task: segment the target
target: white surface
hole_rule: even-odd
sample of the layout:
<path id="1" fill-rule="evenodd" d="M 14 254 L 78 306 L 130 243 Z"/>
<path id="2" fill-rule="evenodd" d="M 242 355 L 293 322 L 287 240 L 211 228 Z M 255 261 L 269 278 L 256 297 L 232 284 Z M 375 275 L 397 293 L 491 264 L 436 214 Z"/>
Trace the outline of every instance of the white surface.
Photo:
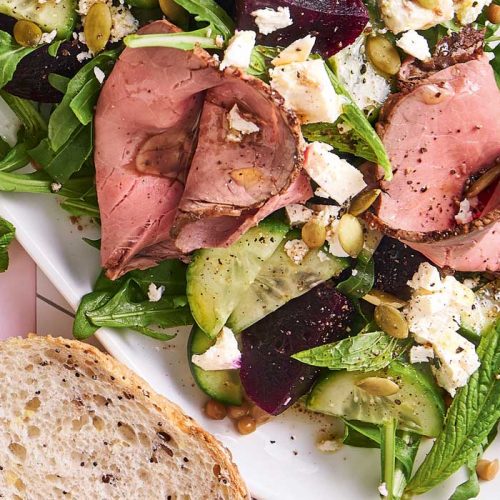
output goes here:
<path id="1" fill-rule="evenodd" d="M 244 437 L 237 435 L 228 421 L 216 422 L 206 419 L 200 410 L 205 397 L 195 386 L 188 369 L 186 351 L 187 329 L 182 330 L 175 341 L 163 344 L 133 333 L 122 333 L 103 329 L 98 334 L 99 339 L 108 351 L 143 377 L 158 391 L 178 404 L 229 447 L 254 496 L 262 500 L 329 499 L 378 499 L 379 461 L 377 450 L 345 448 L 334 454 L 323 454 L 316 450 L 315 443 L 320 437 L 328 436 L 331 423 L 293 410 L 263 426 L 254 434 Z M 81 240 L 82 235 L 57 205 L 53 197 L 1 193 L 0 198 L 0 213 L 15 224 L 19 240 L 73 309 L 76 307 L 81 296 L 89 291 L 99 271 L 99 253 Z M 57 328 L 41 321 L 38 325 L 40 332 L 65 333 L 71 327 L 71 323 L 65 314 Z M 498 499 L 499 478 L 492 482 L 482 484 L 480 499 Z M 443 500 L 449 497 L 458 478 L 436 489 L 427 498 Z M 500 457 L 500 441 L 486 453 L 487 458 Z M 48 291 L 46 286 L 50 299 L 57 299 L 57 293 Z"/>

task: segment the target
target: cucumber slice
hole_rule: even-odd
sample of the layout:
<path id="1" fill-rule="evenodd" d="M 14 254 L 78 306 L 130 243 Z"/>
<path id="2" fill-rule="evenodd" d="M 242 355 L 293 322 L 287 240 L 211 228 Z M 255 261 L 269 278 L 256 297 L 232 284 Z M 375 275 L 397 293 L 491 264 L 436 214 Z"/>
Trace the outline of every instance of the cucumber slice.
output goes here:
<path id="1" fill-rule="evenodd" d="M 20 20 L 28 20 L 33 22 L 39 26 L 44 32 L 50 32 L 56 29 L 58 38 L 66 38 L 70 36 L 73 31 L 77 19 L 76 4 L 76 0 L 61 0 L 58 2 L 55 0 L 48 0 L 44 3 L 41 3 L 37 0 L 0 0 L 0 13 L 14 18 Z"/>
<path id="2" fill-rule="evenodd" d="M 277 220 L 272 219 L 263 222 L 248 231 L 234 244 L 227 248 L 205 249 L 196 252 L 193 261 L 188 267 L 187 276 L 187 295 L 192 314 L 197 324 L 211 337 L 216 337 L 234 309 L 257 276 L 265 260 L 271 256 L 285 236 L 289 227 Z"/>
<path id="3" fill-rule="evenodd" d="M 243 391 L 240 380 L 238 370 L 205 371 L 191 362 L 192 354 L 202 354 L 215 343 L 215 339 L 211 338 L 207 335 L 198 327 L 194 326 L 189 337 L 188 348 L 188 359 L 192 374 L 199 388 L 210 397 L 226 405 L 241 405 L 243 401 Z"/>
<path id="4" fill-rule="evenodd" d="M 307 406 L 310 410 L 340 417 L 350 420 L 355 420 L 375 424 L 381 424 L 389 418 L 395 417 L 398 422 L 398 428 L 431 437 L 436 437 L 442 428 L 444 417 L 444 404 L 438 388 L 433 382 L 431 377 L 427 377 L 424 373 L 413 366 L 395 361 L 386 369 L 374 372 L 354 372 L 340 371 L 330 372 L 316 383 L 308 397 Z M 375 396 L 360 388 L 357 383 L 368 377 L 388 377 L 399 385 L 400 389 L 396 394 L 389 396 Z"/>
<path id="5" fill-rule="evenodd" d="M 230 316 L 227 324 L 233 331 L 240 332 L 279 308 L 291 300 L 302 295 L 319 284 L 341 273 L 348 265 L 347 259 L 338 258 L 324 252 L 321 260 L 319 256 L 320 250 L 311 250 L 300 264 L 296 264 L 289 258 L 284 249 L 285 242 L 298 235 L 291 233 L 281 244 L 271 257 L 265 262 L 255 280 Z"/>

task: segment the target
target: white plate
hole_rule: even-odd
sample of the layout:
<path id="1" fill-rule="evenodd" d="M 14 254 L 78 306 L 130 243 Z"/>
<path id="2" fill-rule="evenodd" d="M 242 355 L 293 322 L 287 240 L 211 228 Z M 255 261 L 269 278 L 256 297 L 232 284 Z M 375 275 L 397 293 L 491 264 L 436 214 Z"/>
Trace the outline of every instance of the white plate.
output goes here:
<path id="1" fill-rule="evenodd" d="M 110 353 L 148 381 L 156 390 L 175 402 L 223 442 L 231 451 L 254 496 L 262 500 L 321 499 L 378 499 L 379 463 L 378 451 L 345 447 L 333 454 L 325 454 L 318 451 L 314 445 L 321 433 L 326 436 L 331 428 L 331 422 L 292 409 L 261 428 L 253 434 L 245 437 L 238 436 L 229 421 L 215 422 L 205 418 L 201 410 L 205 397 L 195 386 L 187 365 L 186 346 L 188 329 L 183 328 L 174 342 L 161 343 L 137 334 L 103 329 L 96 335 Z M 59 208 L 54 196 L 0 193 L 0 214 L 16 225 L 16 237 L 72 307 L 76 309 L 81 297 L 89 291 L 99 271 L 99 257 L 97 251 L 81 240 L 82 236 L 96 237 L 95 228 L 85 228 L 83 232 L 73 225 L 64 211 Z M 426 497 L 441 500 L 449 497 L 457 483 L 465 477 L 460 475 L 436 489 Z M 499 479 L 481 485 L 481 499 L 498 499 Z M 500 440 L 487 451 L 487 457 L 500 457 Z"/>

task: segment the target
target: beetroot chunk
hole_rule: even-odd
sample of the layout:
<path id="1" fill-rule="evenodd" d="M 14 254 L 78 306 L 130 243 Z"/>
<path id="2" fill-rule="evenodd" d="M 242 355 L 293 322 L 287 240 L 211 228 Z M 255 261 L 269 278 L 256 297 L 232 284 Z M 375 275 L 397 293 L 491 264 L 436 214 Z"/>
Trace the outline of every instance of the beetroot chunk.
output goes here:
<path id="1" fill-rule="evenodd" d="M 342 339 L 348 336 L 348 330 L 354 315 L 354 308 L 348 299 L 337 291 L 330 281 L 316 287 L 304 295 L 289 302 L 284 306 L 252 326 L 242 333 L 242 360 L 240 374 L 242 383 L 248 397 L 258 406 L 270 414 L 277 415 L 282 412 L 308 391 L 319 373 L 319 369 L 294 360 L 290 356 L 300 351 Z"/>
<path id="2" fill-rule="evenodd" d="M 293 21 L 292 25 L 286 28 L 278 30 L 268 35 L 258 35 L 258 43 L 265 45 L 272 45 L 287 46 L 292 42 L 309 34 L 317 37 L 315 51 L 319 51 L 322 55 L 328 57 L 354 42 L 369 21 L 369 14 L 362 0 L 236 0 L 236 17 L 238 29 L 258 30 L 255 20 L 251 13 L 259 9 L 270 8 L 275 10 L 279 7 L 288 7 Z"/>

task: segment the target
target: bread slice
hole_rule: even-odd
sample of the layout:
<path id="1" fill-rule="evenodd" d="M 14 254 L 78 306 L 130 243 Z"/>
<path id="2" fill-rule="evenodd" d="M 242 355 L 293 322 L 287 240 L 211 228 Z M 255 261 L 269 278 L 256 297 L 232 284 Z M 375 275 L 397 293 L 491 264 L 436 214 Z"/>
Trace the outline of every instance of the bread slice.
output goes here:
<path id="1" fill-rule="evenodd" d="M 154 392 L 148 384 L 118 362 L 89 345 L 60 338 L 31 336 L 27 339 L 13 338 L 0 343 L 0 498 L 13 499 L 151 500 L 162 499 L 240 499 L 249 498 L 244 484 L 228 453 L 215 438 L 201 428 L 175 405 Z"/>

